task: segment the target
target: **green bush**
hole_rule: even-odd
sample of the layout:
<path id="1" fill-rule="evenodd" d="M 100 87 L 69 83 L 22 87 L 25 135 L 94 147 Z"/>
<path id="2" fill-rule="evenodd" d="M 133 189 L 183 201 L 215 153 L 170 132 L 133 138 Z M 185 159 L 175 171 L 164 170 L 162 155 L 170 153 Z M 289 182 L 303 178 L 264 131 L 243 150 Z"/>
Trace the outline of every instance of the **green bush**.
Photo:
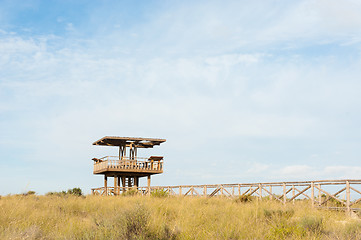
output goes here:
<path id="1" fill-rule="evenodd" d="M 236 198 L 235 201 L 238 203 L 242 203 L 251 202 L 254 198 L 254 197 L 248 194 L 244 195 L 242 195 Z"/>
<path id="2" fill-rule="evenodd" d="M 69 194 L 77 196 L 82 196 L 83 194 L 81 189 L 79 188 L 72 188 L 74 189 L 69 189 L 67 192 L 67 194 Z"/>
<path id="3" fill-rule="evenodd" d="M 155 191 L 151 192 L 151 196 L 154 197 L 168 197 L 169 195 L 169 194 L 166 190 L 162 189 L 156 189 Z"/>
<path id="4" fill-rule="evenodd" d="M 263 213 L 267 220 L 268 219 L 275 219 L 275 218 L 288 220 L 290 218 L 294 215 L 294 210 L 292 209 L 280 210 L 282 209 L 274 210 L 263 209 Z"/>
<path id="5" fill-rule="evenodd" d="M 82 190 L 79 188 L 75 188 L 71 189 L 66 190 L 68 191 L 53 192 L 49 192 L 44 195 L 51 196 L 55 196 L 62 197 L 70 195 L 79 196 L 83 196 Z"/>
<path id="6" fill-rule="evenodd" d="M 120 195 L 125 196 L 135 196 L 139 194 L 138 190 L 136 189 L 138 188 L 133 188 L 129 189 L 125 191 L 122 191 L 124 192 Z"/>
<path id="7" fill-rule="evenodd" d="M 147 239 L 149 234 L 149 226 L 150 212 L 142 205 L 136 205 L 136 206 L 126 211 L 125 212 L 126 235 L 126 239 Z"/>
<path id="8" fill-rule="evenodd" d="M 323 219 L 319 217 L 311 216 L 307 216 L 302 218 L 300 223 L 301 225 L 304 229 L 316 234 L 324 232 L 323 231 Z"/>
<path id="9" fill-rule="evenodd" d="M 23 194 L 25 196 L 31 195 L 35 195 L 37 193 L 34 191 L 29 191 Z"/>

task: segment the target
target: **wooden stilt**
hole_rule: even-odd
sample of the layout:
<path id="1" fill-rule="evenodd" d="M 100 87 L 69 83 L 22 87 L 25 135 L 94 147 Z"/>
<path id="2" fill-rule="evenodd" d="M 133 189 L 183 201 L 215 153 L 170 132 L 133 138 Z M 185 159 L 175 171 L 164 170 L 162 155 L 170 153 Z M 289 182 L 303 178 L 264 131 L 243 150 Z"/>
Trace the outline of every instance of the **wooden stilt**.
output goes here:
<path id="1" fill-rule="evenodd" d="M 104 188 L 105 194 L 103 195 L 107 196 L 108 194 L 107 181 L 107 177 L 108 176 L 104 175 Z"/>
<path id="2" fill-rule="evenodd" d="M 117 195 L 118 191 L 118 181 L 117 176 L 114 176 L 114 190 L 113 191 L 114 195 Z"/>
<path id="3" fill-rule="evenodd" d="M 148 191 L 148 195 L 152 194 L 151 193 L 151 187 L 150 189 L 151 181 L 151 177 L 149 174 L 147 177 L 147 183 Z"/>

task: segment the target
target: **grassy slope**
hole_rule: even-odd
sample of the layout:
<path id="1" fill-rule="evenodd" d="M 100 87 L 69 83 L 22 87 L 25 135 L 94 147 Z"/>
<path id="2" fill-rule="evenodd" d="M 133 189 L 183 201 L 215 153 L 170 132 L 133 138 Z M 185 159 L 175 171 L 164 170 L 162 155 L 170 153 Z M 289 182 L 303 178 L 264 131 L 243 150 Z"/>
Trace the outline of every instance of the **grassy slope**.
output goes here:
<path id="1" fill-rule="evenodd" d="M 274 201 L 255 201 L 248 203 L 241 203 L 231 199 L 215 198 L 210 199 L 200 198 L 182 198 L 130 197 L 106 197 L 88 196 L 84 198 L 80 197 L 32 196 L 9 196 L 0 198 L 0 239 L 7 239 L 286 239 L 361 239 L 361 220 L 349 218 L 344 212 L 340 212 L 310 209 L 308 202 L 296 202 L 296 205 L 283 205 Z"/>

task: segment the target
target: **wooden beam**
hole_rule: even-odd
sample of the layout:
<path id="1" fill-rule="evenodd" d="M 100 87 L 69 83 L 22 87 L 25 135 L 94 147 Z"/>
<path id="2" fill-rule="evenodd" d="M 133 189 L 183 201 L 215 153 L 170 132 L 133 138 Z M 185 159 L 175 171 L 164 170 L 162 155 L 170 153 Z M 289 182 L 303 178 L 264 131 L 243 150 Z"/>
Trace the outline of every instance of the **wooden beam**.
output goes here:
<path id="1" fill-rule="evenodd" d="M 104 175 L 104 182 L 105 196 L 109 195 L 108 194 L 107 181 L 107 177 L 108 176 Z"/>
<path id="2" fill-rule="evenodd" d="M 151 175 L 148 175 L 147 178 L 147 184 L 148 188 L 150 188 L 151 182 Z"/>

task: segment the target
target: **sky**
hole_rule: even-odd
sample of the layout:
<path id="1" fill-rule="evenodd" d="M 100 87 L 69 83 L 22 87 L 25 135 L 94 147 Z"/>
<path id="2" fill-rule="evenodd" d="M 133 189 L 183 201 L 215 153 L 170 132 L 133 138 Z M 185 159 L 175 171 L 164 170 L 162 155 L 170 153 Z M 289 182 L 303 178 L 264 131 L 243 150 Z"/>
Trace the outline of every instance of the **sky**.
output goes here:
<path id="1" fill-rule="evenodd" d="M 80 187 L 88 194 L 91 188 L 102 187 L 103 177 L 92 174 L 92 158 L 117 154 L 117 148 L 93 146 L 93 142 L 105 136 L 124 136 L 166 138 L 167 142 L 153 149 L 139 151 L 138 156 L 164 155 L 164 174 L 152 176 L 152 185 L 210 184 L 333 179 L 361 179 L 361 2 L 357 0 L 253 1 L 127 1 L 101 0 L 97 1 L 11 0 L 0 0 L 0 195 L 19 193 L 33 190 L 40 194 Z M 146 185 L 144 178 L 140 185 Z"/>

